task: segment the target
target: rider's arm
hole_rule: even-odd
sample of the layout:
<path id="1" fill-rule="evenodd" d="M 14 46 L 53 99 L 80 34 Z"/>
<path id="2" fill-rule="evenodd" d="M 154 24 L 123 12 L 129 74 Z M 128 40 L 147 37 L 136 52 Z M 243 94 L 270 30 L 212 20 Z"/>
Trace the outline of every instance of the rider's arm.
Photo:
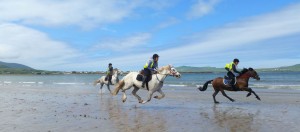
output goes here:
<path id="1" fill-rule="evenodd" d="M 225 67 L 225 69 L 229 72 L 230 71 L 229 68 Z"/>
<path id="2" fill-rule="evenodd" d="M 235 73 L 239 73 L 240 74 L 242 72 L 237 71 L 236 66 L 237 65 L 232 64 L 232 68 Z"/>

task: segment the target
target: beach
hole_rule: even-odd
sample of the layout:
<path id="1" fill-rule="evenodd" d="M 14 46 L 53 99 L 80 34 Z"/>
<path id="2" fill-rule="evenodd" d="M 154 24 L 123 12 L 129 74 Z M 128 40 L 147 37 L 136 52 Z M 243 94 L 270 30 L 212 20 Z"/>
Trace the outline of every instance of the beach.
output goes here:
<path id="1" fill-rule="evenodd" d="M 127 91 L 128 98 L 126 102 L 122 104 L 120 92 L 117 96 L 111 96 L 108 92 L 105 86 L 101 95 L 98 86 L 74 87 L 66 86 L 65 89 L 52 87 L 23 87 L 6 85 L 2 85 L 0 96 L 1 101 L 0 110 L 1 119 L 0 122 L 0 131 L 44 131 L 48 132 L 75 131 L 105 131 L 110 132 L 114 131 L 129 132 L 136 132 L 151 131 L 155 132 L 164 131 L 168 132 L 183 131 L 194 132 L 203 131 L 240 132 L 238 131 L 271 132 L 277 131 L 294 132 L 299 130 L 300 117 L 299 113 L 300 109 L 300 90 L 290 90 L 286 91 L 282 90 L 254 89 L 262 100 L 258 101 L 253 95 L 247 98 L 245 92 L 227 92 L 228 95 L 237 101 L 231 102 L 220 93 L 216 97 L 220 104 L 213 103 L 211 86 L 207 91 L 203 92 L 198 91 L 195 87 L 185 87 L 167 86 L 163 88 L 166 97 L 160 100 L 152 99 L 148 104 L 139 104 L 136 98 L 131 95 L 131 90 Z M 147 94 L 146 90 L 142 90 L 137 93 L 145 100 Z"/>

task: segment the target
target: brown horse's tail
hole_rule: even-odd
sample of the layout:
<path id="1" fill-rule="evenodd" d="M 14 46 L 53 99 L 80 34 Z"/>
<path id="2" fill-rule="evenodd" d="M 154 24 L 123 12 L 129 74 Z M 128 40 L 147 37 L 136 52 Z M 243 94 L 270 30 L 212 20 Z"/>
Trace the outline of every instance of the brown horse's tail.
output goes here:
<path id="1" fill-rule="evenodd" d="M 112 94 L 113 96 L 117 95 L 120 89 L 123 88 L 124 84 L 125 86 L 125 81 L 123 80 L 121 80 L 113 91 Z"/>
<path id="2" fill-rule="evenodd" d="M 202 88 L 201 86 L 197 88 L 201 91 L 205 91 L 207 88 L 208 84 L 209 84 L 214 80 L 210 80 L 206 82 L 203 86 Z"/>

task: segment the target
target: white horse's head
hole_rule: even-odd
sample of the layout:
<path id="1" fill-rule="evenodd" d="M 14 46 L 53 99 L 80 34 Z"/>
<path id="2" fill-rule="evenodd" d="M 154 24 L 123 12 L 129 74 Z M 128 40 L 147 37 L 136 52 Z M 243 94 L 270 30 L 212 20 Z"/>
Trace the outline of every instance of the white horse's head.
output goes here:
<path id="1" fill-rule="evenodd" d="M 116 67 L 113 71 L 113 74 L 115 75 L 119 75 L 123 72 L 117 68 Z"/>
<path id="2" fill-rule="evenodd" d="M 166 65 L 168 66 L 164 66 L 159 69 L 159 73 L 167 74 L 171 76 L 175 76 L 176 78 L 180 78 L 181 76 L 181 74 L 171 65 Z"/>

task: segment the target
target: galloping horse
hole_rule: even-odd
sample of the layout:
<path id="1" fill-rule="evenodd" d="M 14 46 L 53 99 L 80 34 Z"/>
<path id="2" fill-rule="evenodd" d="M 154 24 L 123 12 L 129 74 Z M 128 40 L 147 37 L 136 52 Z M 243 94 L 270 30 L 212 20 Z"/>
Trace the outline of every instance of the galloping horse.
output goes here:
<path id="1" fill-rule="evenodd" d="M 94 82 L 94 86 L 96 86 L 98 82 L 99 84 L 100 82 L 100 89 L 102 94 L 102 88 L 104 84 L 106 84 L 108 89 L 110 92 L 111 94 L 111 91 L 109 86 L 108 77 L 106 81 L 105 77 L 106 79 L 106 76 L 102 76 L 102 77 L 95 81 Z M 113 73 L 111 81 L 113 85 L 117 84 L 119 81 L 119 80 L 118 76 L 122 73 L 119 69 L 115 68 L 113 71 Z"/>
<path id="2" fill-rule="evenodd" d="M 168 75 L 175 76 L 176 78 L 180 78 L 181 74 L 173 67 L 170 65 L 160 67 L 157 74 L 153 74 L 152 77 L 152 79 L 148 82 L 149 86 L 148 99 L 145 101 L 142 100 L 141 97 L 136 94 L 139 89 L 145 89 L 146 91 L 146 88 L 142 88 L 142 82 L 137 80 L 136 81 L 137 75 L 140 73 L 136 72 L 131 72 L 126 75 L 119 83 L 112 93 L 113 95 L 117 95 L 117 94 L 121 88 L 123 93 L 122 100 L 124 102 L 125 102 L 127 98 L 125 91 L 131 88 L 132 87 L 134 87 L 132 94 L 138 99 L 139 103 L 143 103 L 144 104 L 150 101 L 154 92 L 158 92 L 162 95 L 160 96 L 154 96 L 154 98 L 158 99 L 162 99 L 165 95 L 161 89 L 164 81 Z"/>
<path id="3" fill-rule="evenodd" d="M 258 100 L 260 100 L 260 98 L 252 89 L 248 87 L 248 82 L 250 77 L 251 77 L 257 80 L 260 80 L 260 78 L 256 71 L 252 68 L 246 69 L 245 67 L 241 72 L 240 76 L 237 77 L 237 81 L 235 85 L 239 90 L 237 91 L 248 91 L 247 97 L 249 97 L 251 94 L 252 93 L 255 95 Z M 219 77 L 212 80 L 210 80 L 206 82 L 203 86 L 198 88 L 200 91 L 204 91 L 206 90 L 209 83 L 212 83 L 212 85 L 215 91 L 213 94 L 214 103 L 218 103 L 220 102 L 216 101 L 215 97 L 218 93 L 220 90 L 223 95 L 223 96 L 227 97 L 230 101 L 234 102 L 235 100 L 226 95 L 227 94 L 223 91 L 225 90 L 232 91 L 234 90 L 229 86 L 224 84 L 223 82 L 223 78 Z"/>

